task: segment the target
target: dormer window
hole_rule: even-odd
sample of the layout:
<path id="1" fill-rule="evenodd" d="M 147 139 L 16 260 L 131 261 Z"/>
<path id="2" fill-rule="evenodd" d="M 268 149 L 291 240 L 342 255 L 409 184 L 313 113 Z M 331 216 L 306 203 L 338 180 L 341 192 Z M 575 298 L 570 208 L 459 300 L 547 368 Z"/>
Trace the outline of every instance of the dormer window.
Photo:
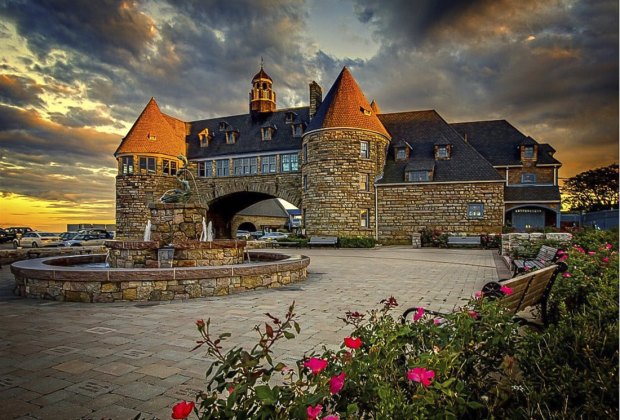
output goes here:
<path id="1" fill-rule="evenodd" d="M 363 107 L 360 107 L 360 111 L 365 115 L 368 116 L 372 115 L 372 111 L 371 109 L 367 109 Z"/>
<path id="2" fill-rule="evenodd" d="M 271 140 L 275 134 L 276 130 L 276 126 L 271 124 L 266 126 L 261 127 L 261 140 L 266 141 Z"/>
<path id="3" fill-rule="evenodd" d="M 229 124 L 228 123 L 224 121 L 220 121 L 218 127 L 219 127 L 219 131 L 226 131 L 226 130 L 229 126 Z"/>
<path id="4" fill-rule="evenodd" d="M 147 136 L 147 140 L 152 141 L 156 141 L 156 136 L 154 134 L 148 133 Z"/>
<path id="5" fill-rule="evenodd" d="M 292 124 L 291 127 L 293 137 L 297 138 L 302 136 L 303 134 L 303 124 Z"/>
<path id="6" fill-rule="evenodd" d="M 412 182 L 427 182 L 431 180 L 431 172 L 426 170 L 414 170 L 412 171 L 407 171 L 406 174 L 407 181 Z"/>
<path id="7" fill-rule="evenodd" d="M 523 149 L 523 157 L 526 159 L 533 159 L 534 155 L 534 146 L 524 146 Z"/>
<path id="8" fill-rule="evenodd" d="M 295 112 L 289 111 L 285 113 L 285 121 L 288 125 L 289 124 L 294 122 L 297 115 Z"/>
<path id="9" fill-rule="evenodd" d="M 449 144 L 436 144 L 434 148 L 435 155 L 435 159 L 438 160 L 447 160 L 451 158 L 451 147 L 453 147 Z"/>
<path id="10" fill-rule="evenodd" d="M 408 149 L 405 147 L 400 147 L 402 148 L 397 148 L 395 149 L 396 153 L 396 160 L 398 161 L 407 160 L 408 158 Z"/>
<path id="11" fill-rule="evenodd" d="M 235 144 L 238 138 L 239 134 L 237 131 L 232 130 L 225 132 L 226 139 L 226 143 L 229 144 Z"/>
<path id="12" fill-rule="evenodd" d="M 198 134 L 200 146 L 201 147 L 208 147 L 211 139 L 208 128 L 206 128 L 199 133 Z"/>

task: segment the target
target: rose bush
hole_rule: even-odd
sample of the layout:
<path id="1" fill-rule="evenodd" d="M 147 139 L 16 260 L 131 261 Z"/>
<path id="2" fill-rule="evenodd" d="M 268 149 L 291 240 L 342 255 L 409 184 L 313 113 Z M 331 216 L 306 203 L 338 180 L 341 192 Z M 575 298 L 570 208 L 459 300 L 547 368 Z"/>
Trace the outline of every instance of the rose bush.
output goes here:
<path id="1" fill-rule="evenodd" d="M 617 243 L 590 241 L 587 247 L 572 246 L 564 257 L 572 277 L 557 278 L 550 301 L 551 324 L 543 331 L 521 326 L 504 310 L 501 300 L 484 299 L 480 292 L 455 313 L 438 316 L 419 308 L 403 323 L 397 301 L 392 297 L 382 301 L 382 306 L 367 313 L 347 312 L 343 319 L 353 331 L 343 339 L 339 349 L 310 354 L 292 367 L 272 359 L 273 346 L 280 340 L 293 339 L 300 331 L 292 304 L 282 318 L 267 314 L 268 322 L 255 328 L 259 342 L 249 350 L 238 347 L 222 352 L 222 343 L 230 334 L 214 335 L 210 330 L 210 322 L 199 320 L 196 324 L 201 337 L 196 348 L 205 348 L 214 361 L 207 371 L 206 389 L 197 398 L 196 413 L 200 419 L 224 418 L 341 419 L 377 418 L 536 418 L 557 417 L 618 418 L 618 264 Z M 188 403 L 178 408 L 184 415 Z M 503 294 L 509 294 L 513 291 L 504 287 Z"/>

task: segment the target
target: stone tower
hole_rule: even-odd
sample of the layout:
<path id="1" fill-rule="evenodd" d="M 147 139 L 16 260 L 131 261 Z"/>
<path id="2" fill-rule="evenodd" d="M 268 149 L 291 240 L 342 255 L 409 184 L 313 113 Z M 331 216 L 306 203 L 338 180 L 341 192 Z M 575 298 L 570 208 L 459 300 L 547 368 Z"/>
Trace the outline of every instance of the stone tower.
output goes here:
<path id="1" fill-rule="evenodd" d="M 249 107 L 250 113 L 254 115 L 258 114 L 274 112 L 276 109 L 276 94 L 272 86 L 273 82 L 271 78 L 264 70 L 262 64 L 260 70 L 252 79 L 252 88 L 249 94 Z"/>
<path id="2" fill-rule="evenodd" d="M 376 214 L 374 182 L 383 172 L 390 136 L 371 107 L 349 70 L 345 66 L 311 121 L 303 137 L 302 154 L 302 203 L 306 233 L 310 235 L 350 236 L 375 237 L 376 223 Z"/>
<path id="3" fill-rule="evenodd" d="M 118 173 L 116 179 L 116 209 L 117 239 L 134 239 L 142 236 L 147 221 L 150 217 L 149 204 L 157 201 L 164 192 L 177 187 L 176 175 L 182 164 L 178 155 L 186 155 L 185 132 L 185 123 L 161 112 L 156 100 L 152 97 L 128 133 L 122 140 L 114 155 L 118 163 Z"/>

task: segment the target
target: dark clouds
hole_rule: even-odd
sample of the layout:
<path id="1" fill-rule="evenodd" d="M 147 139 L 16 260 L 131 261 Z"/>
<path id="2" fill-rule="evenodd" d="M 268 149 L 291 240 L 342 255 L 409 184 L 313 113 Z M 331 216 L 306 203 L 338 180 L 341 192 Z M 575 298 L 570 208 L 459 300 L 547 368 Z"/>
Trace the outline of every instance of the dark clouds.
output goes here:
<path id="1" fill-rule="evenodd" d="M 564 164 L 564 176 L 618 159 L 618 5 L 616 1 L 450 0 L 351 0 L 357 17 L 380 45 L 377 55 L 367 60 L 330 56 L 314 43 L 308 21 L 308 3 L 296 0 L 182 1 L 28 1 L 6 0 L 0 5 L 0 38 L 10 41 L 12 29 L 24 40 L 27 52 L 12 46 L 13 62 L 0 58 L 0 102 L 8 106 L 0 106 L 0 144 L 3 156 L 2 187 L 36 197 L 62 196 L 77 201 L 91 200 L 108 191 L 106 199 L 113 200 L 114 151 L 126 129 L 118 129 L 118 135 L 100 133 L 91 128 L 130 126 L 152 95 L 156 97 L 162 110 L 185 121 L 246 112 L 251 77 L 258 70 L 261 56 L 274 83 L 280 107 L 307 104 L 308 82 L 316 79 L 326 93 L 343 65 L 348 65 L 369 99 L 376 99 L 384 112 L 434 108 L 450 122 L 504 118 L 539 141 L 551 143 L 558 151 L 557 156 Z M 94 167 L 104 167 L 105 175 L 92 173 Z M 58 109 L 57 103 L 76 101 Z M 10 155 L 10 170 L 4 172 Z"/>

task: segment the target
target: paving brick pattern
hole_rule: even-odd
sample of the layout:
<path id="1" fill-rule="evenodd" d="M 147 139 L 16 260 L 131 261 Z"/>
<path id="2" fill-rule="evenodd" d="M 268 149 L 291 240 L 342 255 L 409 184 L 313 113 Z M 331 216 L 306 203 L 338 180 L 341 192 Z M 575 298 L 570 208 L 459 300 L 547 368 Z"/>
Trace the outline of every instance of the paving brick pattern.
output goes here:
<path id="1" fill-rule="evenodd" d="M 276 358 L 290 364 L 323 344 L 336 349 L 351 330 L 336 318 L 348 311 L 363 311 L 375 308 L 381 299 L 395 295 L 403 308 L 421 305 L 436 310 L 451 310 L 487 282 L 499 278 L 493 251 L 452 249 L 413 249 L 405 247 L 384 247 L 370 250 L 302 249 L 302 253 L 311 257 L 308 280 L 283 288 L 255 291 L 237 295 L 160 303 L 149 305 L 121 302 L 105 304 L 72 303 L 17 299 L 9 294 L 12 276 L 7 265 L 0 270 L 0 411 L 2 419 L 129 419 L 140 413 L 147 419 L 169 419 L 172 405 L 181 399 L 192 399 L 204 384 L 204 375 L 210 361 L 202 351 L 190 352 L 198 336 L 194 323 L 196 319 L 211 317 L 213 333 L 229 332 L 233 335 L 224 345 L 252 345 L 256 336 L 253 326 L 265 320 L 264 313 L 283 314 L 293 300 L 302 330 L 298 339 L 283 342 L 276 350 Z"/>

